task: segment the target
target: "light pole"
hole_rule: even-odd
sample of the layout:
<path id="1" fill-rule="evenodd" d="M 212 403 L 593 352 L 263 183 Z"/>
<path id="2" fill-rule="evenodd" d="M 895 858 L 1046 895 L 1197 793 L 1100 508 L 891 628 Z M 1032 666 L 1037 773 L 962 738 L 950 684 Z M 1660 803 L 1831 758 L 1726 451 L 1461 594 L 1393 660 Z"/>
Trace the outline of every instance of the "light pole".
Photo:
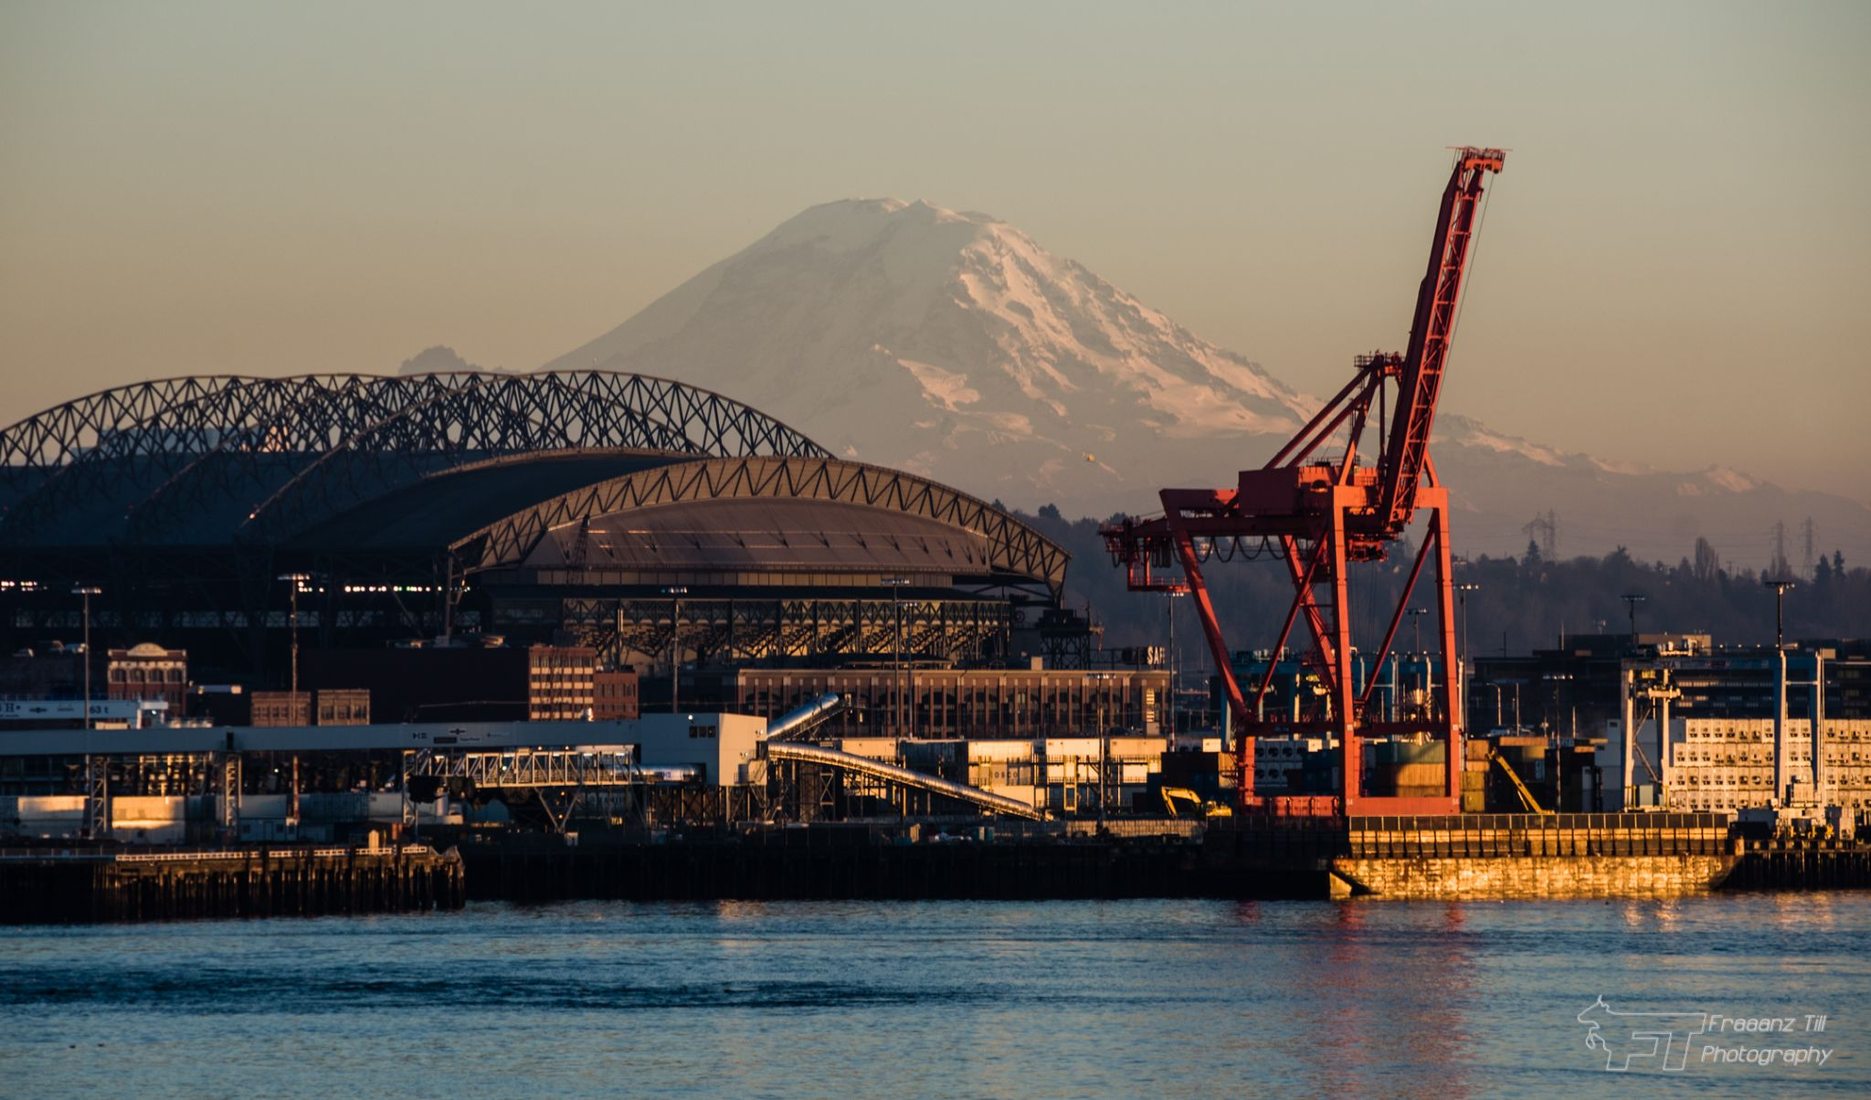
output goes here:
<path id="1" fill-rule="evenodd" d="M 1776 598 L 1776 650 L 1784 650 L 1784 620 L 1783 615 L 1784 595 L 1786 590 L 1796 587 L 1796 582 L 1788 578 L 1763 580 L 1763 586 L 1774 589 Z"/>
<path id="2" fill-rule="evenodd" d="M 311 580 L 310 574 L 295 572 L 280 575 L 277 579 L 289 585 L 289 630 L 290 646 L 289 669 L 289 704 L 294 724 L 311 724 L 310 706 L 302 721 L 298 707 L 299 702 L 298 679 L 299 666 L 298 599 L 300 585 Z M 296 830 L 301 820 L 300 779 L 300 757 L 296 752 L 291 756 L 286 826 Z"/>
<path id="3" fill-rule="evenodd" d="M 1460 607 L 1460 617 L 1461 637 L 1459 650 L 1460 662 L 1459 692 L 1463 706 L 1460 712 L 1465 724 L 1468 709 L 1467 680 L 1469 673 L 1468 657 L 1469 635 L 1466 608 L 1468 593 L 1480 590 L 1480 584 L 1475 582 L 1462 582 L 1455 585 Z"/>
<path id="4" fill-rule="evenodd" d="M 91 672 L 92 656 L 89 642 L 91 624 L 90 603 L 91 597 L 101 595 L 103 589 L 94 585 L 78 585 L 71 588 L 71 593 L 82 597 L 83 605 L 82 640 L 81 644 L 83 665 L 82 673 L 83 709 L 83 728 L 87 733 L 92 729 L 91 706 L 92 685 Z"/>
<path id="5" fill-rule="evenodd" d="M 1106 693 L 1105 684 L 1111 677 L 1107 673 L 1092 672 L 1085 675 L 1085 679 L 1097 692 L 1095 712 L 1099 742 L 1098 786 L 1097 790 L 1098 830 L 1101 836 L 1106 830 L 1108 791 L 1108 727 L 1105 719 Z"/>
<path id="6" fill-rule="evenodd" d="M 1407 610 L 1412 626 L 1412 654 L 1421 662 L 1423 658 L 1420 642 L 1420 624 L 1422 617 L 1429 613 L 1429 609 L 1424 607 L 1414 607 Z M 1427 671 L 1419 669 L 1422 683 L 1427 687 L 1429 677 Z M 1425 690 L 1425 697 L 1429 694 Z"/>
<path id="7" fill-rule="evenodd" d="M 85 822 L 82 833 L 89 839 L 98 839 L 98 830 L 94 824 L 102 815 L 97 804 L 97 778 L 91 753 L 92 708 L 91 653 L 89 641 L 91 624 L 90 605 L 91 596 L 102 595 L 102 589 L 94 585 L 76 585 L 70 591 L 82 598 L 82 635 L 81 648 L 83 697 L 81 703 L 84 736 L 86 788 Z"/>
<path id="8" fill-rule="evenodd" d="M 663 594 L 672 597 L 671 664 L 671 714 L 679 713 L 680 646 L 679 639 L 681 597 L 688 593 L 687 586 L 666 586 L 661 589 Z"/>
<path id="9" fill-rule="evenodd" d="M 1460 653 L 1465 672 L 1468 655 L 1468 638 L 1469 634 L 1466 613 L 1466 605 L 1468 593 L 1478 591 L 1481 587 L 1480 583 L 1465 582 L 1455 585 L 1460 606 L 1462 635 Z"/>
<path id="10" fill-rule="evenodd" d="M 893 653 L 893 734 L 901 739 L 903 724 L 902 643 L 902 621 L 900 603 L 900 591 L 910 583 L 910 577 L 899 575 L 881 577 L 880 583 L 891 588 L 892 594 L 894 630 Z"/>
<path id="11" fill-rule="evenodd" d="M 1619 597 L 1627 603 L 1629 621 L 1630 639 L 1632 646 L 1636 645 L 1638 636 L 1635 624 L 1635 615 L 1638 604 L 1647 601 L 1647 595 L 1639 593 L 1627 593 Z"/>
<path id="12" fill-rule="evenodd" d="M 1169 732 L 1172 742 L 1177 733 L 1176 711 L 1178 698 L 1179 674 L 1175 636 L 1176 614 L 1176 599 L 1187 593 L 1171 588 L 1164 590 L 1168 612 L 1168 645 L 1167 658 L 1169 669 L 1169 705 L 1167 709 Z"/>
<path id="13" fill-rule="evenodd" d="M 288 583 L 290 607 L 289 618 L 290 654 L 289 665 L 289 695 L 295 719 L 297 718 L 299 657 L 299 638 L 298 631 L 299 621 L 297 605 L 300 586 L 312 579 L 307 573 L 295 572 L 279 575 L 277 580 Z"/>

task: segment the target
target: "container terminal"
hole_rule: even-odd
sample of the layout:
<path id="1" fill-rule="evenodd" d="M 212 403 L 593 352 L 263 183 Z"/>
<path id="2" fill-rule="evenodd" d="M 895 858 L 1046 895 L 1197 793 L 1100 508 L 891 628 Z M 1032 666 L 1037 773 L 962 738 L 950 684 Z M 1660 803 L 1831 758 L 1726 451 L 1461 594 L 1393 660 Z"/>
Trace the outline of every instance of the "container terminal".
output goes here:
<path id="1" fill-rule="evenodd" d="M 1469 146 L 1454 154 L 1405 350 L 1358 355 L 1351 381 L 1273 458 L 1216 489 L 1163 489 L 1161 514 L 1112 520 L 1102 536 L 1132 590 L 1188 596 L 1213 663 L 1217 727 L 1190 729 L 1162 647 L 1106 651 L 1089 619 L 1062 602 L 1067 552 L 1003 508 L 913 474 L 850 461 L 733 398 L 663 379 L 610 371 L 173 378 L 102 390 L 0 429 L 0 649 L 0 827 L 7 919 L 93 919 L 443 907 L 473 896 L 1009 896 L 1147 893 L 1337 897 L 1663 896 L 1733 886 L 1863 885 L 1867 857 L 1854 838 L 1871 768 L 1871 720 L 1858 690 L 1871 657 L 1857 642 L 1785 643 L 1738 660 L 1689 635 L 1602 637 L 1562 653 L 1472 663 L 1460 656 L 1449 500 L 1428 448 L 1488 179 L 1505 165 L 1503 151 Z M 1268 651 L 1236 651 L 1207 573 L 1237 555 L 1277 562 L 1293 586 Z M 1406 582 L 1379 638 L 1352 637 L 1354 565 L 1383 561 L 1400 545 Z M 1572 724 L 1526 730 L 1514 661 L 1566 665 Z M 1433 613 L 1429 642 L 1402 653 L 1400 627 L 1419 598 Z M 1747 681 L 1750 704 L 1710 687 Z"/>

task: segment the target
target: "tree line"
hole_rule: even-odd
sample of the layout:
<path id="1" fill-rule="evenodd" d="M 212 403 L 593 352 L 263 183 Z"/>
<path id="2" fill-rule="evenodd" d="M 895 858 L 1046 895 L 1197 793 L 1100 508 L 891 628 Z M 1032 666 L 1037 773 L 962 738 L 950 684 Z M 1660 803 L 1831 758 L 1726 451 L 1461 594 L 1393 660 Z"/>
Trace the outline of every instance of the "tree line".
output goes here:
<path id="1" fill-rule="evenodd" d="M 1861 637 L 1871 620 L 1871 569 L 1847 562 L 1839 551 L 1819 558 L 1809 573 L 1774 574 L 1727 568 L 1707 541 L 1699 538 L 1676 563 L 1639 561 L 1621 546 L 1606 555 L 1547 560 L 1533 541 L 1520 557 L 1457 559 L 1455 580 L 1479 587 L 1465 594 L 1468 653 L 1518 653 L 1557 646 L 1565 635 L 1627 632 L 1631 627 L 1631 596 L 1643 597 L 1634 604 L 1638 632 L 1707 633 L 1716 644 L 1771 644 L 1775 629 L 1775 593 L 1764 581 L 1788 578 L 1796 583 L 1784 595 L 1785 628 L 1788 639 Z M 1050 504 L 1034 514 L 1014 513 L 1072 553 L 1063 602 L 1102 625 L 1105 649 L 1166 642 L 1169 600 L 1162 595 L 1128 592 L 1122 570 L 1111 562 L 1092 518 L 1069 520 Z M 1244 546 L 1227 562 L 1211 560 L 1204 570 L 1231 649 L 1267 648 L 1273 644 L 1293 592 L 1284 567 L 1269 547 Z M 1385 561 L 1354 566 L 1351 581 L 1354 637 L 1379 641 L 1408 576 L 1415 549 L 1407 541 L 1397 544 Z M 1202 644 L 1193 610 L 1185 606 L 1177 609 L 1178 648 Z M 1431 569 L 1427 566 L 1408 605 L 1434 609 Z M 1416 624 L 1407 615 L 1396 645 L 1414 649 Z M 1425 647 L 1434 623 L 1433 614 L 1420 617 Z"/>

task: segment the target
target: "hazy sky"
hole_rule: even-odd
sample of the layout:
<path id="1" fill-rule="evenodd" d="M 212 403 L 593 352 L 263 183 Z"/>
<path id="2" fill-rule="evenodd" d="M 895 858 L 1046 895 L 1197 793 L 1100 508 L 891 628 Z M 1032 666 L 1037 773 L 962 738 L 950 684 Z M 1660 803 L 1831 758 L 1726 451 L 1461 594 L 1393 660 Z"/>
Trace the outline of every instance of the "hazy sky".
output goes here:
<path id="1" fill-rule="evenodd" d="M 1871 381 L 1871 4 L 1651 3 L 1440 6 L 976 4 L 43 4 L 0 1 L 0 422 L 108 385 L 168 374 L 386 371 L 429 344 L 446 343 L 479 364 L 530 368 L 587 340 L 806 206 L 840 197 L 891 195 L 995 214 L 1300 388 L 1330 392 L 1357 351 L 1402 345 L 1450 144 L 1493 143 L 1513 150 L 1494 188 L 1443 406 L 1564 449 L 1682 469 L 1721 462 L 1780 481 L 1869 498 Z"/>

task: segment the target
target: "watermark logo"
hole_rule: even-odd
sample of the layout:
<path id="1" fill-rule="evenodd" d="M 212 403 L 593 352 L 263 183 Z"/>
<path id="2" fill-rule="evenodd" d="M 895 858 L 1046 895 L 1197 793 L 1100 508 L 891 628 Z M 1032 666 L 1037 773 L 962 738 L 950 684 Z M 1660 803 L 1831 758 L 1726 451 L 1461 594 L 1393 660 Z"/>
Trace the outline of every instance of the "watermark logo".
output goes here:
<path id="1" fill-rule="evenodd" d="M 1823 1066 L 1832 1056 L 1833 1048 L 1817 1046 L 1812 1040 L 1826 1030 L 1827 1015 L 1815 1014 L 1788 1016 L 1741 1016 L 1699 1011 L 1622 1011 L 1612 1008 L 1601 994 L 1575 1018 L 1586 1027 L 1586 1048 L 1605 1052 L 1605 1069 L 1610 1072 L 1651 1071 L 1684 1072 L 1693 1060 L 1696 1065 L 1797 1066 Z"/>

